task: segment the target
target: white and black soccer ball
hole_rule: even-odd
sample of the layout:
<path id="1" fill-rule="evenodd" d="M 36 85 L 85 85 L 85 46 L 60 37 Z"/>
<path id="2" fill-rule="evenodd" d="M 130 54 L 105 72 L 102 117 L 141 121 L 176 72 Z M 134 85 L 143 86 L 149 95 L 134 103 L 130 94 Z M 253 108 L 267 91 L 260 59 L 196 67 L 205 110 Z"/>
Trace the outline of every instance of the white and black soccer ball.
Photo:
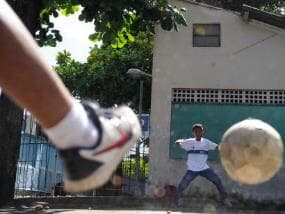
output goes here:
<path id="1" fill-rule="evenodd" d="M 235 124 L 226 131 L 219 146 L 221 162 L 228 175 L 234 180 L 244 184 L 248 184 L 251 185 L 263 183 L 271 179 L 279 170 L 282 165 L 283 159 L 283 145 L 282 140 L 278 132 L 270 125 L 258 119 L 247 119 Z"/>

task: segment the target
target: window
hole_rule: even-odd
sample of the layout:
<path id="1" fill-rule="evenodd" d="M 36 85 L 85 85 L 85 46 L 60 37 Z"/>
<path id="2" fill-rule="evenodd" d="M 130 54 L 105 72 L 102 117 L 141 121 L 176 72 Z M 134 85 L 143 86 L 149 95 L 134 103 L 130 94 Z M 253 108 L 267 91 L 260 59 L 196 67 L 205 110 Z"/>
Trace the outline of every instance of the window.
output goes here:
<path id="1" fill-rule="evenodd" d="M 186 88 L 181 90 L 173 89 L 172 98 L 172 102 L 177 103 L 215 103 L 224 104 L 226 103 L 231 104 L 235 103 L 242 104 L 260 104 L 267 105 L 274 104 L 285 105 L 285 90 L 261 90 L 263 89 L 257 90 L 251 90 L 241 89 L 237 90 L 221 89 L 190 89 Z M 254 94 L 262 94 L 262 96 L 258 95 L 258 96 Z M 272 94 L 276 94 L 273 97 Z"/>
<path id="2" fill-rule="evenodd" d="M 193 24 L 193 47 L 220 47 L 221 45 L 221 41 L 220 37 L 221 29 L 220 24 Z"/>

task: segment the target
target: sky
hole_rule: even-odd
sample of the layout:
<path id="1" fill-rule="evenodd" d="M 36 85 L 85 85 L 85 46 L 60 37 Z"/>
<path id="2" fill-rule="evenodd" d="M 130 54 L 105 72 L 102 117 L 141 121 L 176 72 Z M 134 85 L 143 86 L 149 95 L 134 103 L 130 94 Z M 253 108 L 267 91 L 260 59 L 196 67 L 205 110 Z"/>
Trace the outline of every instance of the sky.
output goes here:
<path id="1" fill-rule="evenodd" d="M 56 65 L 56 56 L 57 52 L 62 51 L 65 49 L 71 53 L 73 58 L 78 61 L 84 62 L 89 54 L 90 48 L 94 45 L 88 38 L 89 34 L 94 33 L 94 26 L 92 23 L 88 23 L 82 22 L 78 20 L 78 13 L 67 17 L 61 16 L 52 19 L 55 25 L 55 29 L 59 29 L 63 37 L 63 41 L 58 43 L 56 47 L 44 47 L 40 48 L 44 58 L 45 58 L 50 65 Z M 0 89 L 0 95 L 1 93 L 1 87 Z"/>
<path id="2" fill-rule="evenodd" d="M 41 51 L 50 65 L 55 65 L 56 61 L 55 57 L 57 52 L 62 51 L 65 49 L 70 52 L 73 58 L 78 61 L 84 62 L 89 54 L 90 48 L 94 45 L 88 38 L 89 34 L 94 33 L 94 25 L 91 23 L 86 23 L 78 20 L 78 13 L 67 17 L 61 16 L 52 19 L 55 25 L 55 29 L 59 30 L 63 38 L 63 41 L 58 43 L 56 47 L 41 47 Z"/>

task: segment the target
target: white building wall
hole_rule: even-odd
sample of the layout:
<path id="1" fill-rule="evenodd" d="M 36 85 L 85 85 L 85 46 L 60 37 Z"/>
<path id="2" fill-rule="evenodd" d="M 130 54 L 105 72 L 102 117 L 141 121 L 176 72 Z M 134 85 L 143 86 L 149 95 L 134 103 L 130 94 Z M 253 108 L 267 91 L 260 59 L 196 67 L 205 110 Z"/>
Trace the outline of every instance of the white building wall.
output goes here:
<path id="1" fill-rule="evenodd" d="M 150 163 L 151 167 L 150 182 L 160 184 L 176 184 L 185 171 L 185 160 L 175 160 L 169 159 L 170 128 L 171 106 L 171 92 L 172 88 L 211 88 L 234 89 L 285 89 L 285 31 L 281 29 L 256 21 L 245 22 L 240 15 L 233 12 L 211 7 L 206 7 L 195 4 L 191 4 L 184 1 L 172 1 L 173 5 L 187 8 L 187 15 L 188 27 L 180 27 L 180 32 L 168 32 L 164 31 L 159 27 L 156 28 L 156 35 L 154 53 L 152 91 L 151 122 L 150 151 Z M 192 47 L 192 23 L 221 23 L 221 47 Z M 217 168 L 224 174 L 218 163 Z"/>

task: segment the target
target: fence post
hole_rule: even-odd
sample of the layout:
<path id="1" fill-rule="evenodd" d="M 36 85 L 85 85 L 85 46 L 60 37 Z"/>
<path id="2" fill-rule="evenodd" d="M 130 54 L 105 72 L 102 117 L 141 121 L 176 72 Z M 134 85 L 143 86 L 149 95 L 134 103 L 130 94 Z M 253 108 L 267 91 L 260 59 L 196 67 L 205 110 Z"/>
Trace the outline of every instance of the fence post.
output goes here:
<path id="1" fill-rule="evenodd" d="M 54 169 L 53 180 L 52 184 L 52 188 L 56 188 L 56 184 L 57 170 L 57 151 L 55 151 L 55 156 Z M 55 196 L 54 193 L 55 195 L 55 191 L 52 191 L 53 197 Z"/>

